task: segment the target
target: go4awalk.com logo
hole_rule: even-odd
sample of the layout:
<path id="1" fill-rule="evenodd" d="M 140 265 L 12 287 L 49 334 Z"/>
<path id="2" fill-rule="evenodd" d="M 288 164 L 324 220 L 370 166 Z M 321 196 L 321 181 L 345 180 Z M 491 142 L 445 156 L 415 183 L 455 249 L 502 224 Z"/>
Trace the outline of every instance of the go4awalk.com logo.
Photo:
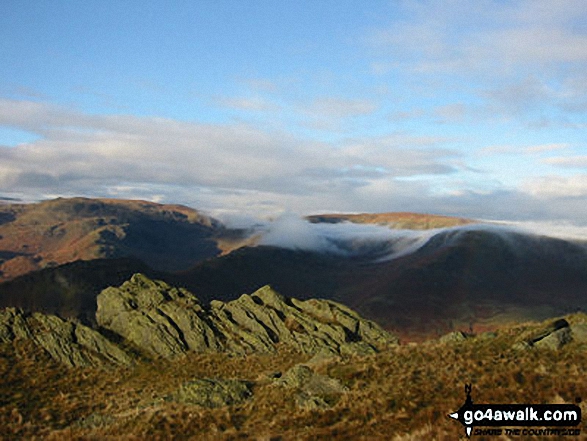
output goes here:
<path id="1" fill-rule="evenodd" d="M 448 415 L 465 426 L 467 436 L 476 435 L 541 436 L 555 435 L 560 436 L 580 436 L 581 429 L 576 427 L 581 421 L 581 410 L 579 406 L 572 404 L 474 404 L 471 395 L 471 384 L 465 385 L 466 399 L 464 404 L 455 412 Z"/>

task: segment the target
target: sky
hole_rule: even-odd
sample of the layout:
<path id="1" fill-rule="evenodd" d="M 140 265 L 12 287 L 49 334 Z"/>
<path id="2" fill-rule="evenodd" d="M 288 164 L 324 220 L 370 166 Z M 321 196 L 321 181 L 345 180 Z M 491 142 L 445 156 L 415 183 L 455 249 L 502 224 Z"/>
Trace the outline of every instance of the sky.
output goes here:
<path id="1" fill-rule="evenodd" d="M 4 0 L 0 2 L 0 197 L 31 201 L 63 196 L 131 198 L 188 205 L 219 217 L 272 216 L 281 213 L 370 212 L 408 211 L 520 222 L 543 222 L 576 226 L 587 226 L 587 6 L 583 0 L 447 1 L 270 0 L 128 1 Z"/>

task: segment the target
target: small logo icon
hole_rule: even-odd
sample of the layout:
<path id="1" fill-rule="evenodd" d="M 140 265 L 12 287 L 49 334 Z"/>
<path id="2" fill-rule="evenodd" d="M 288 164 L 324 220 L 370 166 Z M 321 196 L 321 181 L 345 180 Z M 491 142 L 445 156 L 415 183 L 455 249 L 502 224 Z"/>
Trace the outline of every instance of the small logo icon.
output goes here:
<path id="1" fill-rule="evenodd" d="M 467 435 L 469 438 L 472 434 L 473 426 L 468 424 L 465 420 L 464 416 L 468 411 L 472 411 L 473 407 L 473 403 L 471 395 L 472 385 L 470 384 L 465 384 L 465 388 L 466 398 L 465 403 L 455 412 L 449 414 L 449 418 L 450 417 L 457 420 L 465 426 Z"/>
<path id="2" fill-rule="evenodd" d="M 578 426 L 581 421 L 581 408 L 575 404 L 474 404 L 471 396 L 472 384 L 465 384 L 466 399 L 463 405 L 456 411 L 447 416 L 459 421 L 465 428 L 467 437 L 471 437 L 472 434 L 501 434 L 502 429 L 473 430 L 476 426 L 487 427 L 511 427 L 505 430 L 505 435 L 556 435 L 560 436 L 571 435 L 579 435 L 580 429 L 571 428 Z M 517 429 L 517 427 L 541 427 L 544 429 Z"/>

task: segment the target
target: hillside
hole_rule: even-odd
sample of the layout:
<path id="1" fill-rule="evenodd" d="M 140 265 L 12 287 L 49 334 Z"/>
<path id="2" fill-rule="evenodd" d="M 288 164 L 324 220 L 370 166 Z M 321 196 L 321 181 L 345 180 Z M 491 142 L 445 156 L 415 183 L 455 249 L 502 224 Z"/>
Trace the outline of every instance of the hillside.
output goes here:
<path id="1" fill-rule="evenodd" d="M 188 268 L 200 260 L 218 255 L 221 251 L 216 242 L 227 232 L 219 222 L 190 208 L 177 205 L 163 205 L 150 202 L 108 199 L 90 199 L 82 198 L 64 199 L 60 198 L 33 204 L 0 204 L 0 282 L 37 270 L 79 260 L 106 258 L 135 257 L 155 269 L 169 271 Z"/>
<path id="2" fill-rule="evenodd" d="M 509 323 L 521 320 L 537 319 L 587 308 L 587 300 L 584 295 L 587 284 L 587 250 L 584 245 L 546 237 L 474 229 L 442 231 L 434 235 L 414 252 L 391 259 L 382 259 L 379 251 L 374 260 L 367 255 L 346 258 L 338 255 L 267 247 L 243 248 L 228 255 L 198 264 L 192 269 L 178 275 L 180 283 L 208 296 L 229 299 L 268 283 L 285 294 L 302 298 L 315 297 L 326 298 L 341 302 L 406 338 L 419 339 L 456 329 L 490 329 L 501 323 Z"/>

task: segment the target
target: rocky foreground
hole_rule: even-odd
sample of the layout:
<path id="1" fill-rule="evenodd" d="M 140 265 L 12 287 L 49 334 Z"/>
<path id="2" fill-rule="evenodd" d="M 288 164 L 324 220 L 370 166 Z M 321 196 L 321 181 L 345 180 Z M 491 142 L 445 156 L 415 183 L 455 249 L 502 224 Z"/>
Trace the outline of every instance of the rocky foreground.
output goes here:
<path id="1" fill-rule="evenodd" d="M 40 313 L 28 314 L 19 309 L 9 308 L 0 313 L 0 342 L 8 343 L 14 340 L 29 340 L 48 352 L 53 359 L 71 367 L 131 365 L 138 359 L 175 358 L 183 356 L 188 352 L 205 353 L 227 353 L 233 355 L 272 353 L 283 346 L 303 354 L 327 353 L 368 355 L 398 343 L 398 339 L 373 322 L 364 319 L 345 306 L 332 301 L 311 299 L 306 301 L 283 297 L 267 286 L 250 295 L 244 294 L 237 300 L 226 302 L 214 301 L 205 305 L 193 294 L 185 289 L 172 287 L 161 281 L 154 281 L 141 274 L 137 274 L 120 286 L 108 288 L 98 295 L 96 318 L 99 328 L 95 330 L 74 321 Z"/>
<path id="2" fill-rule="evenodd" d="M 540 323 L 528 323 L 474 335 L 458 331 L 423 343 L 398 344 L 398 338 L 344 306 L 330 301 L 289 299 L 266 287 L 233 301 L 203 303 L 192 293 L 137 274 L 119 287 L 107 288 L 98 296 L 97 329 L 54 316 L 8 308 L 0 312 L 0 439 L 34 438 L 53 439 L 285 439 L 457 439 L 465 437 L 461 425 L 445 416 L 463 405 L 465 383 L 473 383 L 473 397 L 476 403 L 578 403 L 586 414 L 587 314 L 576 314 Z"/>

